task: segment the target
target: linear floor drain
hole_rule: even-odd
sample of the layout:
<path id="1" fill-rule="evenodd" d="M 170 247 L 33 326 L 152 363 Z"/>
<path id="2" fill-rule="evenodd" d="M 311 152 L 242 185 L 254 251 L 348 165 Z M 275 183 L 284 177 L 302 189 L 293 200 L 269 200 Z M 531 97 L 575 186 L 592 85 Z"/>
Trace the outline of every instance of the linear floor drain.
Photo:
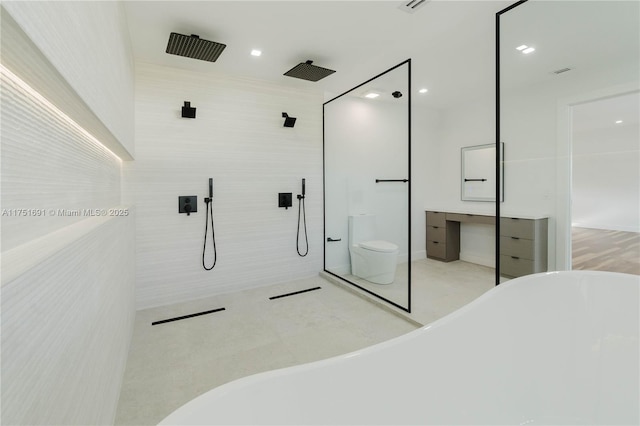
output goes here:
<path id="1" fill-rule="evenodd" d="M 281 298 L 295 295 L 312 291 L 321 289 L 322 288 L 318 286 L 318 287 L 311 288 L 294 292 L 293 292 L 271 297 L 268 299 L 272 300 Z"/>
<path id="2" fill-rule="evenodd" d="M 212 310 L 195 313 L 183 316 L 176 317 L 158 321 L 152 322 L 151 326 L 152 325 L 157 325 L 170 322 L 177 321 L 190 318 L 199 316 L 213 313 L 225 310 L 224 306 L 223 308 L 220 308 Z"/>

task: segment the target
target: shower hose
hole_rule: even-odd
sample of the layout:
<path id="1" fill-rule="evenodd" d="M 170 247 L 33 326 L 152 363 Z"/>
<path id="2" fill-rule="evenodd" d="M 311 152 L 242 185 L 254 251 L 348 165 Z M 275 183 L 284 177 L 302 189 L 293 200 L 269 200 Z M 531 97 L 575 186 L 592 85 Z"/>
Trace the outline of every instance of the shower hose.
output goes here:
<path id="1" fill-rule="evenodd" d="M 217 254 L 215 236 L 213 214 L 213 203 L 211 198 L 205 198 L 206 208 L 205 230 L 204 239 L 203 251 L 202 258 L 202 265 L 205 270 L 211 270 L 215 267 L 217 260 Z M 209 267 L 206 266 L 205 258 L 207 237 L 208 231 L 209 219 L 211 224 L 211 230 L 213 246 L 213 264 Z"/>
<path id="2" fill-rule="evenodd" d="M 308 242 L 307 229 L 306 222 L 305 203 L 304 201 L 306 196 L 302 195 L 298 195 L 299 207 L 298 216 L 297 233 L 296 240 L 297 252 L 299 256 L 304 257 L 308 254 L 309 249 Z M 300 227 L 301 217 L 302 215 L 303 225 L 304 225 L 303 229 L 305 241 L 306 251 L 302 254 L 300 247 Z"/>

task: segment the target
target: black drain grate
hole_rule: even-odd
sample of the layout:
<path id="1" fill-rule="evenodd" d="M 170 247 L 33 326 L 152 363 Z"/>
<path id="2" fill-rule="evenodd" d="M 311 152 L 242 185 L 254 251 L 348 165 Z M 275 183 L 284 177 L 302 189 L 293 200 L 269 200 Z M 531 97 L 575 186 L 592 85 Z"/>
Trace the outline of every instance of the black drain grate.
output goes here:
<path id="1" fill-rule="evenodd" d="M 318 287 L 311 288 L 294 292 L 284 294 L 270 297 L 269 300 L 273 300 L 286 297 L 304 293 L 321 289 L 322 288 L 318 286 Z"/>
<path id="2" fill-rule="evenodd" d="M 182 316 L 167 319 L 153 322 L 152 323 L 151 325 L 157 325 L 181 320 L 195 317 L 213 313 L 223 311 L 225 310 L 224 306 L 223 308 L 220 308 L 212 310 L 200 312 Z"/>

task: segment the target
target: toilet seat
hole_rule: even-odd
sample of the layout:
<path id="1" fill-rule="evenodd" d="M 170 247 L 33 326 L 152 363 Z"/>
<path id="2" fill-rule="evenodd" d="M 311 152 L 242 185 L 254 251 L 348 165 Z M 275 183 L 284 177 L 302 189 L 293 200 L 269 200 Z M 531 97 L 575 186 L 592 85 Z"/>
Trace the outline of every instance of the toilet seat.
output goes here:
<path id="1" fill-rule="evenodd" d="M 372 241 L 359 242 L 359 246 L 365 249 L 373 251 L 385 253 L 389 253 L 394 252 L 398 250 L 398 246 L 392 243 L 386 241 L 380 240 L 374 240 Z"/>

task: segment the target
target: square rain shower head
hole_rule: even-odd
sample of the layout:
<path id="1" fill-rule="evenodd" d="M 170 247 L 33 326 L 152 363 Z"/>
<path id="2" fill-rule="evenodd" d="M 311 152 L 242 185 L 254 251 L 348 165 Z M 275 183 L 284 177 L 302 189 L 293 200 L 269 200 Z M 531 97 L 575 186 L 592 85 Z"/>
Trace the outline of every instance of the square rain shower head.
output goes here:
<path id="1" fill-rule="evenodd" d="M 226 47 L 227 45 L 202 39 L 198 36 L 193 34 L 189 36 L 173 32 L 170 35 L 166 50 L 166 53 L 212 62 L 215 62 Z"/>
<path id="2" fill-rule="evenodd" d="M 336 71 L 325 68 L 313 65 L 311 60 L 309 60 L 304 63 L 300 63 L 285 73 L 283 75 L 297 78 L 315 82 L 332 74 Z"/>

